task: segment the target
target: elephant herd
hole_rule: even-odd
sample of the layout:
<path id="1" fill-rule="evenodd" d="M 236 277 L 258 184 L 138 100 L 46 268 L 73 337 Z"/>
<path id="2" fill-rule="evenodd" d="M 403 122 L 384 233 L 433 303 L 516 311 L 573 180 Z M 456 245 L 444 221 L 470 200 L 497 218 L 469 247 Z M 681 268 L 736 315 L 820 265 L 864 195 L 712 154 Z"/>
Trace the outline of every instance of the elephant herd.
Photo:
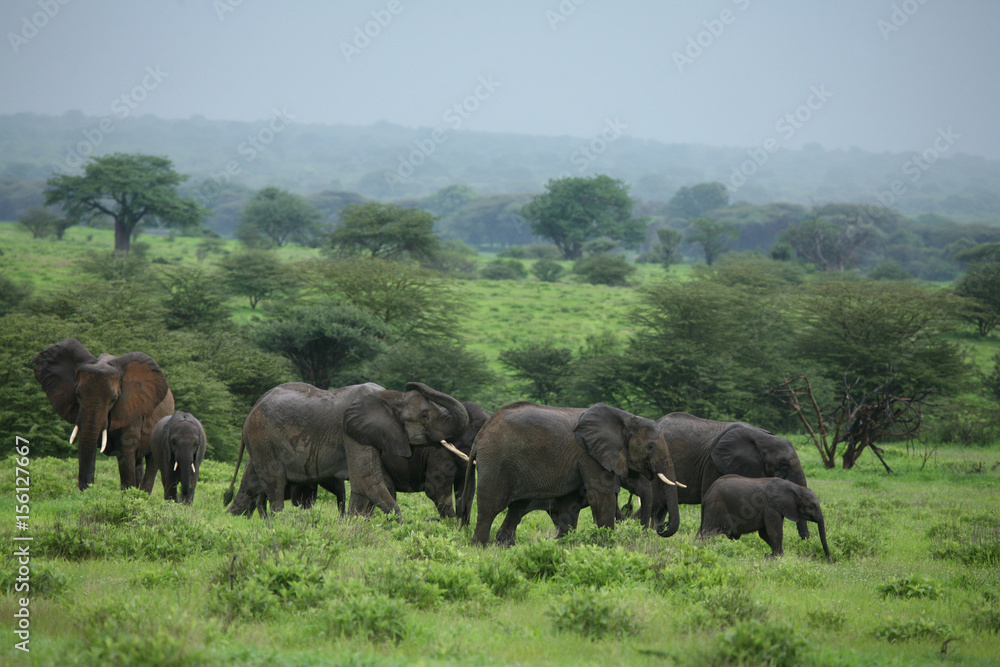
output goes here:
<path id="1" fill-rule="evenodd" d="M 794 520 L 803 539 L 810 535 L 806 521 L 816 522 L 826 557 L 830 558 L 823 517 L 791 442 L 747 423 L 714 421 L 677 411 L 654 421 L 601 403 L 585 408 L 551 407 L 523 401 L 507 405 L 490 415 L 475 403 L 464 402 L 418 382 L 409 382 L 402 393 L 371 383 L 326 390 L 304 383 L 286 383 L 269 390 L 254 404 L 244 422 L 237 464 L 225 501 L 234 516 L 281 511 L 286 500 L 308 509 L 314 502 L 320 485 L 335 495 L 340 513 L 369 516 L 375 508 L 398 517 L 397 492 L 424 492 L 434 503 L 441 517 L 457 517 L 467 525 L 475 498 L 478 512 L 471 542 L 487 545 L 495 517 L 507 512 L 494 538 L 499 545 L 513 545 L 520 520 L 531 510 L 547 511 L 561 536 L 575 527 L 580 510 L 589 505 L 596 526 L 611 527 L 622 517 L 616 496 L 623 487 L 639 499 L 641 524 L 668 538 L 679 529 L 679 504 L 701 504 L 700 538 L 723 533 L 732 540 L 755 531 L 772 548 L 772 556 L 782 555 L 782 520 Z M 191 504 L 207 443 L 201 423 L 192 414 L 174 411 L 174 401 L 161 368 L 145 353 L 94 356 L 77 340 L 68 339 L 42 350 L 33 360 L 35 375 L 57 413 L 74 426 L 70 442 L 79 437 L 79 489 L 93 484 L 97 451 L 117 457 L 122 489 L 138 485 L 149 494 L 160 471 L 165 498 Z M 238 491 L 233 491 L 244 453 L 248 459 Z M 344 481 L 351 481 L 348 502 Z"/>

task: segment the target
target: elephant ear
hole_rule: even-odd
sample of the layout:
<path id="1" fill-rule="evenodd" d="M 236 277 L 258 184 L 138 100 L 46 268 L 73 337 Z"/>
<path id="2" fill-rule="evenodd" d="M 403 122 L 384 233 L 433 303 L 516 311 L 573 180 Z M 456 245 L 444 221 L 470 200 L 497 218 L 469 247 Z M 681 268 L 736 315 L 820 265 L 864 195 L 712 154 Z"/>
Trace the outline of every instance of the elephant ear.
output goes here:
<path id="1" fill-rule="evenodd" d="M 121 394 L 109 413 L 109 429 L 113 430 L 122 428 L 142 417 L 163 401 L 168 391 L 168 386 L 163 372 L 152 358 L 142 352 L 131 352 L 116 358 L 110 362 L 122 371 Z"/>
<path id="2" fill-rule="evenodd" d="M 363 445 L 374 447 L 382 452 L 410 458 L 412 452 L 406 430 L 386 400 L 385 392 L 375 392 L 361 397 L 352 402 L 345 411 L 343 420 L 345 432 L 352 438 Z"/>
<path id="3" fill-rule="evenodd" d="M 76 368 L 80 365 L 93 363 L 98 360 L 76 339 L 66 339 L 47 348 L 36 355 L 32 362 L 36 379 L 41 385 L 56 413 L 70 423 L 76 423 L 78 408 L 75 383 Z"/>
<path id="4" fill-rule="evenodd" d="M 769 504 L 784 517 L 792 521 L 798 522 L 800 519 L 798 509 L 798 495 L 796 485 L 785 480 L 776 479 L 765 485 L 765 494 Z"/>
<path id="5" fill-rule="evenodd" d="M 745 477 L 755 478 L 764 477 L 765 473 L 760 453 L 755 440 L 755 429 L 745 426 L 736 426 L 725 432 L 718 440 L 711 454 L 712 460 L 722 474 L 736 474 Z"/>
<path id="6" fill-rule="evenodd" d="M 603 404 L 595 404 L 581 415 L 574 430 L 574 434 L 579 443 L 606 469 L 622 477 L 627 476 L 628 472 L 626 455 L 627 437 L 625 430 L 625 422 L 631 415 L 620 410 Z"/>

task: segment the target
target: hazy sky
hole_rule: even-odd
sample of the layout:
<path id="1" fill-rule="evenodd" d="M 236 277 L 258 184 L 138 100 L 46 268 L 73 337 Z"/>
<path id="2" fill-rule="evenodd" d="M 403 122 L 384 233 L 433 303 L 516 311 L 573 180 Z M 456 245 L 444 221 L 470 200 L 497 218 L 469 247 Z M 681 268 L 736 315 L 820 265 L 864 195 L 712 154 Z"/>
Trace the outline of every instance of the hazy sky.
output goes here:
<path id="1" fill-rule="evenodd" d="M 665 142 L 754 147 L 771 140 L 788 149 L 815 141 L 827 148 L 904 151 L 929 149 L 947 132 L 950 150 L 1000 159 L 1000 37 L 1000 3 L 996 0 L 765 0 L 663 1 L 560 0 L 487 2 L 478 0 L 341 2 L 314 0 L 4 0 L 0 6 L 4 43 L 0 48 L 0 114 L 29 111 L 56 115 L 75 108 L 95 117 L 128 114 L 258 121 L 283 108 L 297 122 L 366 125 L 382 120 L 406 126 L 597 137 L 611 121 L 627 136 Z"/>

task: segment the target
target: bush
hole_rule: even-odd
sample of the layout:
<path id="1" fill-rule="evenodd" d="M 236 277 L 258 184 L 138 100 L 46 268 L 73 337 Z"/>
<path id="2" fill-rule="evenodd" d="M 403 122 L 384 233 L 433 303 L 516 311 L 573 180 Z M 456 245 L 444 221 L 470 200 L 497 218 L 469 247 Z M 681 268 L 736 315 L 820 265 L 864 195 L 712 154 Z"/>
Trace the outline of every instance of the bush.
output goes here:
<path id="1" fill-rule="evenodd" d="M 635 267 L 622 257 L 606 255 L 598 255 L 578 260 L 573 267 L 573 273 L 580 275 L 589 283 L 616 286 L 626 285 L 629 277 L 636 271 Z"/>
<path id="2" fill-rule="evenodd" d="M 374 642 L 383 642 L 390 641 L 397 643 L 405 639 L 409 631 L 409 625 L 407 621 L 407 608 L 406 603 L 383 594 L 360 589 L 350 591 L 344 595 L 327 601 L 318 622 L 328 632 L 345 637 L 362 636 Z"/>
<path id="3" fill-rule="evenodd" d="M 562 257 L 562 253 L 556 245 L 552 244 L 532 244 L 530 245 L 516 245 L 505 249 L 496 254 L 499 257 L 504 257 L 520 259 L 538 259 L 540 260 L 549 259 L 553 260 Z"/>
<path id="4" fill-rule="evenodd" d="M 692 615 L 692 623 L 695 627 L 712 628 L 723 628 L 733 626 L 741 622 L 755 620 L 761 622 L 766 621 L 768 610 L 767 604 L 756 601 L 744 588 L 704 588 L 697 597 L 700 606 Z"/>
<path id="5" fill-rule="evenodd" d="M 18 590 L 18 584 L 25 584 L 23 580 L 18 582 L 20 565 L 15 558 L 8 558 L 0 575 L 0 594 L 10 595 L 16 597 L 53 597 L 61 595 L 68 587 L 66 577 L 56 569 L 46 563 L 33 559 L 30 564 L 30 571 L 29 590 Z"/>
<path id="6" fill-rule="evenodd" d="M 651 569 L 650 559 L 646 554 L 633 552 L 620 547 L 609 548 L 594 546 L 583 546 L 566 551 L 565 567 L 559 568 L 553 580 L 566 585 L 568 588 L 587 587 L 597 589 L 630 583 L 643 583 L 650 577 Z"/>
<path id="7" fill-rule="evenodd" d="M 558 631 L 570 631 L 592 639 L 599 639 L 609 635 L 619 637 L 638 634 L 640 626 L 632 611 L 622 604 L 610 592 L 585 589 L 564 596 L 545 613 L 552 619 L 553 627 Z"/>
<path id="8" fill-rule="evenodd" d="M 488 263 L 480 272 L 481 277 L 485 279 L 496 280 L 519 280 L 527 277 L 527 272 L 522 262 L 516 259 L 498 259 Z"/>
<path id="9" fill-rule="evenodd" d="M 212 582 L 215 595 L 209 602 L 209 609 L 227 619 L 240 618 L 260 620 L 270 618 L 279 610 L 295 609 L 300 610 L 316 607 L 327 597 L 324 588 L 325 567 L 299 555 L 280 551 L 255 554 L 239 553 L 216 572 Z"/>
<path id="10" fill-rule="evenodd" d="M 539 280 L 546 282 L 556 282 L 564 272 L 563 266 L 553 259 L 542 259 L 535 262 L 531 269 L 532 274 L 536 276 Z"/>
<path id="11" fill-rule="evenodd" d="M 940 596 L 937 584 L 918 576 L 904 577 L 880 586 L 876 589 L 882 594 L 883 598 L 893 597 L 905 599 L 916 599 L 923 598 L 934 599 Z"/>
<path id="12" fill-rule="evenodd" d="M 795 633 L 793 629 L 783 625 L 765 623 L 758 620 L 749 620 L 740 623 L 720 634 L 717 639 L 717 647 L 711 663 L 722 665 L 743 665 L 783 667 L 799 664 L 807 642 Z"/>
<path id="13" fill-rule="evenodd" d="M 528 583 L 513 564 L 508 556 L 505 554 L 496 560 L 485 558 L 480 561 L 478 572 L 480 580 L 488 587 L 495 596 L 516 599 L 524 598 L 528 589 Z"/>
<path id="14" fill-rule="evenodd" d="M 554 576 L 566 562 L 566 551 L 561 545 L 552 540 L 543 540 L 525 545 L 514 546 L 511 557 L 514 565 L 528 580 L 546 579 Z"/>
<path id="15" fill-rule="evenodd" d="M 874 637 L 893 643 L 915 639 L 934 638 L 946 638 L 954 633 L 951 626 L 921 617 L 913 620 L 891 620 L 883 624 L 874 631 Z"/>

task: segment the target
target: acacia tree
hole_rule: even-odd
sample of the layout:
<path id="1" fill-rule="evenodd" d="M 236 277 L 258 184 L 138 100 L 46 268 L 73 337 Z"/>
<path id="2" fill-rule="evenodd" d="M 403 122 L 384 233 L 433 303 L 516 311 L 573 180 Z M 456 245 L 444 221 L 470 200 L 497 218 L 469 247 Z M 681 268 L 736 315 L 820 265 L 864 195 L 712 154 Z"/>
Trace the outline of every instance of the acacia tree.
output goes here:
<path id="1" fill-rule="evenodd" d="M 270 242 L 279 248 L 289 242 L 308 244 L 317 234 L 320 215 L 314 206 L 302 196 L 274 186 L 268 186 L 257 191 L 241 212 L 241 221 L 235 233 L 248 246 L 265 245 Z"/>
<path id="2" fill-rule="evenodd" d="M 45 205 L 61 204 L 68 220 L 75 224 L 85 224 L 104 215 L 113 221 L 115 232 L 115 252 L 128 254 L 132 235 L 138 225 L 176 227 L 190 230 L 198 227 L 207 212 L 201 205 L 178 194 L 176 187 L 188 177 L 175 172 L 169 158 L 145 155 L 116 153 L 110 155 L 92 158 L 85 167 L 83 175 L 75 176 L 60 174 L 48 179 L 45 194 Z"/>
<path id="3" fill-rule="evenodd" d="M 963 306 L 960 311 L 962 317 L 976 326 L 980 337 L 986 337 L 1000 322 L 1000 260 L 975 265 L 958 281 L 955 291 L 963 300 Z"/>
<path id="4" fill-rule="evenodd" d="M 526 390 L 528 396 L 541 403 L 548 403 L 557 397 L 565 388 L 568 379 L 573 358 L 572 350 L 550 342 L 532 343 L 517 347 L 502 350 L 499 355 L 499 362 L 511 371 L 515 377 L 528 383 Z"/>
<path id="5" fill-rule="evenodd" d="M 734 224 L 720 221 L 705 217 L 691 219 L 685 240 L 690 243 L 695 243 L 701 246 L 707 265 L 711 266 L 716 259 L 731 248 L 731 241 L 739 236 L 739 230 Z"/>
<path id="6" fill-rule="evenodd" d="M 377 202 L 348 205 L 340 213 L 341 225 L 331 233 L 328 243 L 330 249 L 335 255 L 348 256 L 360 254 L 379 259 L 397 260 L 409 257 L 424 262 L 432 261 L 440 250 L 440 242 L 433 229 L 435 217 L 427 211 Z"/>
<path id="7" fill-rule="evenodd" d="M 632 216 L 633 203 L 628 194 L 628 184 L 605 175 L 598 175 L 591 178 L 571 177 L 547 181 L 546 192 L 535 197 L 520 210 L 536 235 L 550 239 L 562 252 L 566 260 L 578 260 L 582 255 L 584 242 L 603 236 L 619 241 L 628 248 L 634 248 L 644 240 L 647 220 Z"/>
<path id="8" fill-rule="evenodd" d="M 288 292 L 293 288 L 293 283 L 289 276 L 289 271 L 271 251 L 259 249 L 247 249 L 246 251 L 225 257 L 219 263 L 223 273 L 223 281 L 228 290 L 232 293 L 248 297 L 251 308 L 255 309 L 259 302 L 263 299 Z"/>
<path id="9" fill-rule="evenodd" d="M 668 203 L 666 209 L 667 215 L 687 219 L 699 217 L 711 210 L 727 206 L 729 202 L 729 193 L 724 184 L 717 182 L 709 182 L 689 186 L 681 187 L 674 195 Z"/>

